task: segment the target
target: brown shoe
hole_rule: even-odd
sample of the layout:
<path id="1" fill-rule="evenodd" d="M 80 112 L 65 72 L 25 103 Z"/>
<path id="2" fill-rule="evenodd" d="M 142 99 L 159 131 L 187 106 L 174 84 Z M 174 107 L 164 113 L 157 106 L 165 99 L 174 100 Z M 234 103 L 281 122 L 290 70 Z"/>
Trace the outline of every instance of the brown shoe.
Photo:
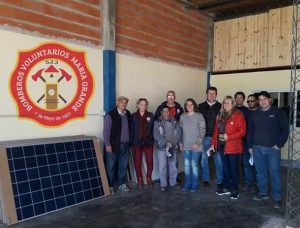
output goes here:
<path id="1" fill-rule="evenodd" d="M 147 178 L 147 184 L 149 187 L 153 187 L 153 184 L 151 178 Z"/>
<path id="2" fill-rule="evenodd" d="M 143 185 L 143 181 L 144 180 L 140 179 L 138 181 L 138 189 L 142 189 Z"/>
<path id="3" fill-rule="evenodd" d="M 111 195 L 115 194 L 115 191 L 113 186 L 109 187 Z"/>

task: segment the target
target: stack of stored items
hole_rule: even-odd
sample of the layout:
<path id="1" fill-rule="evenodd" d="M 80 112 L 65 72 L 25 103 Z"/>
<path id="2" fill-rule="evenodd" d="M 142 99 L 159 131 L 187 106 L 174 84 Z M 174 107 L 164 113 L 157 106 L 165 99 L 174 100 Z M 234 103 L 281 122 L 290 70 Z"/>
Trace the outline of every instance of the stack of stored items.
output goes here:
<path id="1" fill-rule="evenodd" d="M 134 160 L 134 154 L 132 150 L 131 149 L 129 155 L 128 159 L 128 163 L 127 178 L 129 182 L 133 182 L 137 183 L 136 170 L 135 171 Z"/>
<path id="2" fill-rule="evenodd" d="M 1 198 L 0 217 L 3 222 L 9 225 L 58 210 L 75 205 L 101 197 L 109 195 L 109 188 L 101 151 L 97 138 L 84 136 L 75 136 L 73 137 L 68 137 L 4 142 L 0 142 L 0 194 Z"/>

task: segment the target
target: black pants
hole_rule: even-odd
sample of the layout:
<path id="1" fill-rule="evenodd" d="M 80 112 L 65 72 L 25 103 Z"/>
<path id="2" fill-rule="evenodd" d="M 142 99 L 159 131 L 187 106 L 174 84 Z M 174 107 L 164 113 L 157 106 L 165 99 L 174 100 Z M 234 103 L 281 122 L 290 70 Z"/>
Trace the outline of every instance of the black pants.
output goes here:
<path id="1" fill-rule="evenodd" d="M 239 154 L 224 154 L 224 144 L 219 143 L 219 149 L 221 156 L 223 168 L 223 183 L 224 187 L 232 192 L 238 193 L 239 179 Z"/>

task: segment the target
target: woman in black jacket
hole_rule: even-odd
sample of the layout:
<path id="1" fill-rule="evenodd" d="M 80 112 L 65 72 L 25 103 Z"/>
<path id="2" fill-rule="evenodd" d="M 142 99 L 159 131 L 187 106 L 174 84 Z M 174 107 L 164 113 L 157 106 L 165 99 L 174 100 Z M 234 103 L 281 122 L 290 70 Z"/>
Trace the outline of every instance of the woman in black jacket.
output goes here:
<path id="1" fill-rule="evenodd" d="M 145 98 L 140 98 L 137 103 L 138 110 L 132 114 L 132 121 L 131 132 L 132 142 L 134 154 L 134 160 L 135 166 L 138 182 L 138 189 L 142 188 L 143 184 L 143 180 L 141 167 L 142 159 L 142 153 L 145 153 L 147 168 L 147 185 L 152 186 L 152 181 L 153 159 L 153 146 L 154 142 L 153 135 L 154 115 L 150 112 L 147 111 L 148 105 L 148 100 Z"/>

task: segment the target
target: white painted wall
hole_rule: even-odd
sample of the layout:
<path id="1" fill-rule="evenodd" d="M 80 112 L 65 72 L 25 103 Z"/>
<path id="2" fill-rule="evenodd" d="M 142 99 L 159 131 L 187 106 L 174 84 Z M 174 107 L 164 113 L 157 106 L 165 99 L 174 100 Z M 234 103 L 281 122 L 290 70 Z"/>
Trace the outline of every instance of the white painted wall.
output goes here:
<path id="1" fill-rule="evenodd" d="M 150 103 L 149 108 L 150 112 L 155 112 L 158 105 L 162 102 L 166 100 L 166 92 L 173 89 L 176 93 L 176 100 L 183 105 L 185 100 L 190 97 L 195 99 L 198 104 L 205 99 L 205 93 L 207 82 L 206 72 L 203 70 L 176 65 L 154 60 L 134 56 L 130 56 L 119 54 L 117 54 L 117 74 L 116 78 L 117 84 L 117 96 L 122 95 L 126 96 L 130 99 L 128 109 L 133 112 L 136 111 L 136 103 L 139 98 L 144 97 L 148 99 Z"/>
<path id="2" fill-rule="evenodd" d="M 270 92 L 275 91 L 289 91 L 290 87 L 290 78 L 291 74 L 290 70 L 283 70 L 279 71 L 271 71 L 257 72 L 245 73 L 233 74 L 211 75 L 211 85 L 218 87 L 219 100 L 221 100 L 227 95 L 231 95 L 233 96 L 235 92 L 239 91 L 243 91 L 247 95 L 254 92 L 259 91 L 266 90 Z"/>

